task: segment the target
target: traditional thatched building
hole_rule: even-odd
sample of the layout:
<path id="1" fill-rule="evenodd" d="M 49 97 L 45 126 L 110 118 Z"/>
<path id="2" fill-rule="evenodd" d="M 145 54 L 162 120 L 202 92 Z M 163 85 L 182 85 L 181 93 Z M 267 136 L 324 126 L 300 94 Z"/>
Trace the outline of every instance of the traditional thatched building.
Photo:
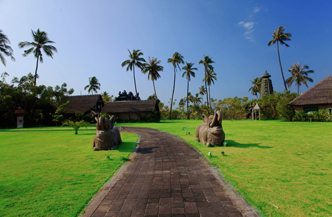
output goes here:
<path id="1" fill-rule="evenodd" d="M 131 101 L 109 102 L 104 104 L 106 105 L 102 108 L 101 113 L 106 113 L 110 115 L 115 115 L 116 117 L 117 122 L 128 122 L 147 121 L 151 121 L 155 122 L 160 120 L 160 116 L 159 107 L 158 105 L 159 101 L 157 100 L 145 100 L 141 101 Z"/>
<path id="2" fill-rule="evenodd" d="M 104 105 L 104 101 L 102 99 L 101 95 L 80 95 L 76 96 L 68 96 L 69 105 L 67 109 L 66 108 L 67 114 L 74 114 L 77 112 L 87 114 L 91 114 L 92 111 L 96 113 L 99 113 Z"/>
<path id="3" fill-rule="evenodd" d="M 296 111 L 304 110 L 306 112 L 313 111 L 317 111 L 320 109 L 329 109 L 331 114 L 332 112 L 332 76 L 329 76 L 324 79 L 292 101 L 288 104 L 294 106 Z"/>

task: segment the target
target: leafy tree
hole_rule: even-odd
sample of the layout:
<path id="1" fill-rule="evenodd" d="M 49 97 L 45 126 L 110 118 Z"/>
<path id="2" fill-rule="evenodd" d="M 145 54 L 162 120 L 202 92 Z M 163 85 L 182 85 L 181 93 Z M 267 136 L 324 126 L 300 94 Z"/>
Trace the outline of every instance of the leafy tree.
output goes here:
<path id="1" fill-rule="evenodd" d="M 126 71 L 130 70 L 133 71 L 133 75 L 135 88 L 136 96 L 138 96 L 136 85 L 135 72 L 135 66 L 136 66 L 142 70 L 144 69 L 144 62 L 146 62 L 144 58 L 140 57 L 140 56 L 144 55 L 140 50 L 136 50 L 134 49 L 132 53 L 128 50 L 129 52 L 129 59 L 124 61 L 121 65 L 122 67 L 127 66 Z"/>
<path id="2" fill-rule="evenodd" d="M 56 124 L 57 126 L 57 123 L 62 123 L 65 119 L 66 109 L 69 105 L 69 101 L 67 101 L 67 102 L 61 105 L 59 105 L 54 114 L 52 117 L 53 117 L 53 120 Z"/>
<path id="3" fill-rule="evenodd" d="M 302 65 L 302 68 L 300 63 L 296 64 L 294 63 L 288 71 L 292 74 L 291 75 L 286 81 L 286 82 L 289 88 L 293 83 L 295 80 L 295 84 L 297 87 L 297 94 L 299 94 L 299 89 L 301 85 L 301 84 L 305 84 L 308 89 L 307 81 L 312 82 L 313 82 L 313 79 L 307 76 L 309 72 L 310 73 L 314 73 L 314 70 L 304 70 L 309 68 L 310 67 L 306 65 Z"/>
<path id="4" fill-rule="evenodd" d="M 214 67 L 210 64 L 215 63 L 213 62 L 211 57 L 207 56 L 204 55 L 203 61 L 202 59 L 201 61 L 200 59 L 199 64 L 203 64 L 204 66 L 204 78 L 206 77 L 207 73 L 208 73 L 210 69 L 211 70 L 213 71 L 214 69 Z M 208 95 L 207 88 L 207 84 L 205 80 L 205 86 L 207 101 L 207 107 L 209 104 Z"/>
<path id="5" fill-rule="evenodd" d="M 32 29 L 32 34 L 34 41 L 32 42 L 24 41 L 26 42 L 20 42 L 19 45 L 20 48 L 23 48 L 27 46 L 30 47 L 30 46 L 32 47 L 24 51 L 23 57 L 24 56 L 26 56 L 32 52 L 33 52 L 36 59 L 37 59 L 35 73 L 35 79 L 34 84 L 36 87 L 36 83 L 38 66 L 39 60 L 42 64 L 43 62 L 42 49 L 46 54 L 46 55 L 52 58 L 53 58 L 53 51 L 57 52 L 57 48 L 52 45 L 47 45 L 51 43 L 56 43 L 48 39 L 47 33 L 38 29 L 35 33 Z"/>
<path id="6" fill-rule="evenodd" d="M 248 92 L 252 91 L 251 92 L 251 94 L 256 96 L 258 100 L 258 92 L 259 94 L 261 90 L 261 86 L 262 78 L 260 77 L 256 77 L 258 78 L 254 78 L 253 82 L 251 79 L 250 81 L 252 82 L 253 86 L 251 87 L 250 88 Z"/>
<path id="7" fill-rule="evenodd" d="M 154 94 L 152 95 L 151 95 L 146 99 L 149 100 L 157 100 L 158 99 L 156 95 Z"/>
<path id="8" fill-rule="evenodd" d="M 286 45 L 284 46 L 289 47 L 289 45 L 284 42 L 286 41 L 290 41 L 291 34 L 289 33 L 284 33 L 284 30 L 287 28 L 285 27 L 279 26 L 277 30 L 276 29 L 272 35 L 273 39 L 268 43 L 268 47 L 269 46 L 273 44 L 277 43 L 277 47 L 279 63 L 281 71 L 282 78 L 284 83 L 285 90 L 287 90 L 286 82 L 284 76 L 281 63 L 280 56 L 279 47 L 279 43 L 282 45 Z"/>
<path id="9" fill-rule="evenodd" d="M 89 80 L 89 84 L 85 86 L 84 90 L 88 89 L 88 91 L 89 95 L 91 91 L 92 93 L 95 92 L 96 94 L 98 89 L 99 91 L 100 87 L 100 83 L 99 83 L 97 78 L 94 76 L 92 77 L 90 77 Z"/>
<path id="10" fill-rule="evenodd" d="M 172 110 L 174 94 L 175 88 L 176 75 L 177 67 L 180 71 L 181 69 L 179 65 L 180 64 L 184 64 L 183 58 L 184 58 L 180 53 L 176 52 L 175 52 L 172 57 L 173 58 L 169 58 L 167 62 L 172 64 L 174 68 L 174 77 L 173 88 L 171 101 L 170 106 L 170 114 L 169 118 L 172 119 Z"/>
<path id="11" fill-rule="evenodd" d="M 13 56 L 13 49 L 7 44 L 10 44 L 10 40 L 8 38 L 3 32 L 4 31 L 0 30 L 0 61 L 4 64 L 2 65 L 6 66 L 6 61 L 3 55 L 3 54 L 10 57 L 14 62 L 15 58 Z"/>
<path id="12" fill-rule="evenodd" d="M 161 77 L 159 73 L 161 71 L 163 71 L 163 66 L 161 66 L 159 65 L 161 61 L 156 58 L 153 58 L 152 56 L 151 60 L 149 56 L 149 62 L 145 64 L 143 71 L 144 74 L 148 73 L 148 80 L 152 79 L 154 90 L 154 95 L 157 97 L 155 86 L 155 85 L 154 81 Z"/>
<path id="13" fill-rule="evenodd" d="M 209 69 L 205 76 L 203 80 L 208 86 L 209 87 L 208 94 L 208 99 L 210 106 L 211 109 L 210 94 L 210 87 L 213 82 L 214 85 L 214 81 L 217 80 L 216 75 L 216 73 L 212 70 L 214 69 Z"/>
<path id="14" fill-rule="evenodd" d="M 191 75 L 193 77 L 195 77 L 195 72 L 193 72 L 193 70 L 197 70 L 198 69 L 193 67 L 194 63 L 190 63 L 186 62 L 186 64 L 182 69 L 186 71 L 182 74 L 182 77 L 186 76 L 187 80 L 187 119 L 189 119 L 189 113 L 188 109 L 189 99 L 188 95 L 189 91 L 189 83 L 191 79 Z"/>

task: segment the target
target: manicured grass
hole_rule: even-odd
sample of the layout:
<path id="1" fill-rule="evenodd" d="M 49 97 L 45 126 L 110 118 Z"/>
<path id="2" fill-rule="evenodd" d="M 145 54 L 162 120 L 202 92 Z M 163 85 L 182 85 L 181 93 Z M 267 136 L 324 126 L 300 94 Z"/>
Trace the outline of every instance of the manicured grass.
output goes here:
<path id="1" fill-rule="evenodd" d="M 288 216 L 292 217 L 299 216 L 332 216 L 332 123 L 322 123 L 267 121 L 223 121 L 223 127 L 226 134 L 226 140 L 228 144 L 226 147 L 206 147 L 195 141 L 195 128 L 203 121 L 185 120 L 178 120 L 174 121 L 163 121 L 159 123 L 152 123 L 120 124 L 124 126 L 138 126 L 158 129 L 172 133 L 182 138 L 204 154 L 209 159 L 213 165 L 217 166 L 225 177 L 229 181 L 254 205 L 266 216 Z M 190 134 L 188 136 L 183 129 L 186 125 Z M 212 152 L 212 158 L 208 157 L 208 152 Z"/>
<path id="2" fill-rule="evenodd" d="M 115 172 L 124 162 L 119 158 L 122 156 L 127 158 L 132 152 L 135 147 L 137 139 L 137 135 L 128 133 L 120 133 L 123 141 L 118 150 L 93 152 L 92 147 L 92 143 L 95 133 L 95 126 L 91 126 L 86 129 L 82 128 L 78 131 L 78 135 L 74 135 L 74 130 L 69 127 L 56 127 L 0 130 L 0 216 L 78 216 L 86 206 L 92 197 Z"/>

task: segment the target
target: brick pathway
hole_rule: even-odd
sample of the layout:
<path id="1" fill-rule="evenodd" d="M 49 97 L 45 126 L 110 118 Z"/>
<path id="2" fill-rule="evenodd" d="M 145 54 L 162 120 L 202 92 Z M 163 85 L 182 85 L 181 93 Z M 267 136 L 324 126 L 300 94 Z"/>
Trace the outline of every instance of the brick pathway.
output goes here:
<path id="1" fill-rule="evenodd" d="M 259 216 L 253 207 L 250 206 L 228 186 L 223 182 L 218 172 L 192 147 L 180 139 L 170 134 L 152 129 L 126 127 L 124 131 L 135 133 L 140 136 L 139 144 L 136 152 L 131 157 L 132 161 L 126 163 L 117 173 L 101 190 L 92 200 L 85 211 L 82 217 L 93 216 L 91 217 L 117 216 L 121 217 L 132 216 L 184 216 L 193 217 L 206 216 L 210 217 L 215 216 L 225 216 L 229 217 L 246 216 Z"/>

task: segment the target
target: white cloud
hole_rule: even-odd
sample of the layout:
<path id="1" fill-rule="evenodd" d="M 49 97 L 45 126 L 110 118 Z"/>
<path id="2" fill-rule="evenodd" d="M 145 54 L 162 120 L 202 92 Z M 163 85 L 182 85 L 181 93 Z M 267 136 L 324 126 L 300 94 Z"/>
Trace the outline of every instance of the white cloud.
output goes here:
<path id="1" fill-rule="evenodd" d="M 253 10 L 253 13 L 256 13 L 260 11 L 260 8 L 259 7 L 255 7 Z"/>
<path id="2" fill-rule="evenodd" d="M 254 22 L 246 22 L 242 21 L 237 24 L 245 28 L 246 30 L 244 34 L 245 38 L 249 40 L 253 41 L 253 36 L 254 26 Z"/>

